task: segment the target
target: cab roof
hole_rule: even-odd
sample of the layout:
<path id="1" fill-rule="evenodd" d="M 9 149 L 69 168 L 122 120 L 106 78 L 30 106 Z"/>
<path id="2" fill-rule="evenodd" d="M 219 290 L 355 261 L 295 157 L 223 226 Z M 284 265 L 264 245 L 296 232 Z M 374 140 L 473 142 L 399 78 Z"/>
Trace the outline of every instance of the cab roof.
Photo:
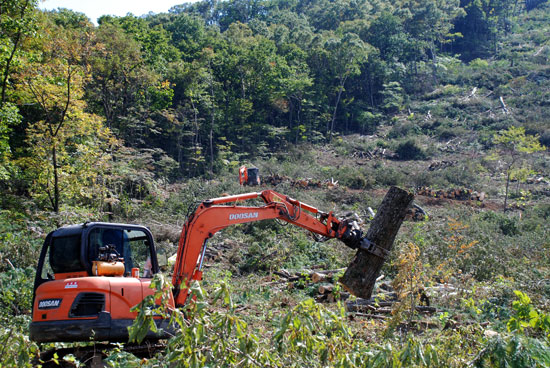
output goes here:
<path id="1" fill-rule="evenodd" d="M 101 222 L 87 222 L 82 224 L 72 225 L 66 226 L 59 228 L 50 234 L 54 237 L 62 237 L 78 235 L 82 234 L 83 230 L 88 227 L 97 226 L 107 227 L 114 228 L 129 228 L 142 229 L 146 227 L 140 225 L 130 224 L 115 223 Z"/>

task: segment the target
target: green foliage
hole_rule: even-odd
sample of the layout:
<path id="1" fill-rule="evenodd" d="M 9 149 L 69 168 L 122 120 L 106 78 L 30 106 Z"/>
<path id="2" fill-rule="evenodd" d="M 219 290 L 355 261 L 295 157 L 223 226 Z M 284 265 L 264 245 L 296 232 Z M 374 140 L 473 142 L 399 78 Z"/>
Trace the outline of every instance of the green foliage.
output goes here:
<path id="1" fill-rule="evenodd" d="M 489 63 L 485 60 L 477 58 L 478 59 L 471 60 L 469 64 L 472 68 L 479 69 L 489 68 Z"/>
<path id="2" fill-rule="evenodd" d="M 514 2 L 510 0 L 381 1 L 203 1 L 174 7 L 168 14 L 101 18 L 96 28 L 81 14 L 66 10 L 38 13 L 35 1 L 3 1 L 0 13 L 0 188 L 3 192 L 0 213 L 1 326 L 0 366 L 24 365 L 37 349 L 25 337 L 30 301 L 31 267 L 46 232 L 61 224 L 106 218 L 105 210 L 116 220 L 177 229 L 198 200 L 251 190 L 237 185 L 235 168 L 246 161 L 260 166 L 262 175 L 276 173 L 294 178 L 338 179 L 340 188 L 302 190 L 283 183 L 276 189 L 322 209 L 365 213 L 367 205 L 375 207 L 379 190 L 390 185 L 470 188 L 488 193 L 487 202 L 458 205 L 427 198 L 430 220 L 414 225 L 406 221 L 399 237 L 413 237 L 394 263 L 383 268 L 386 276 L 394 277 L 405 300 L 396 311 L 392 334 L 381 336 L 389 323 L 344 315 L 340 305 L 319 305 L 304 299 L 316 289 L 305 281 L 285 289 L 268 272 L 281 268 L 303 269 L 312 265 L 345 266 L 353 254 L 330 243 L 315 243 L 299 229 L 283 228 L 271 222 L 225 230 L 231 249 L 225 261 L 211 263 L 204 290 L 194 287 L 197 298 L 184 313 L 173 311 L 172 319 L 182 333 L 170 340 L 167 355 L 143 362 L 118 350 L 109 357 L 110 365 L 239 366 L 366 366 L 381 367 L 422 366 L 538 366 L 548 365 L 547 316 L 540 308 L 549 294 L 548 209 L 542 184 L 524 184 L 531 174 L 547 178 L 548 104 L 548 4 L 540 1 Z M 416 288 L 438 282 L 451 282 L 458 295 L 434 299 L 442 318 L 416 314 Z M 491 170 L 518 180 L 515 197 L 526 211 L 505 214 L 490 210 L 501 197 Z M 130 333 L 137 342 L 155 327 L 152 317 L 169 312 L 154 305 L 157 296 L 147 298 Z M 459 162 L 437 171 L 426 171 L 428 157 Z M 162 248 L 173 253 L 174 231 L 161 232 Z M 529 287 L 533 302 L 520 294 L 509 310 L 515 286 Z M 231 281 L 229 271 L 235 275 L 238 292 L 217 283 L 217 275 Z M 387 160 L 385 149 L 395 150 L 404 161 Z M 484 149 L 495 148 L 497 161 L 487 162 Z M 482 333 L 491 327 L 501 336 L 488 340 Z M 36 212 L 45 206 L 61 211 L 57 214 Z M 162 291 L 169 289 L 165 281 L 154 279 Z M 353 157 L 355 150 L 375 156 Z"/>
<path id="3" fill-rule="evenodd" d="M 359 114 L 359 123 L 361 130 L 361 134 L 372 134 L 376 132 L 376 129 L 380 124 L 382 120 L 382 115 L 377 113 L 373 113 L 369 111 L 364 111 Z"/>
<path id="4" fill-rule="evenodd" d="M 420 147 L 418 145 L 414 140 L 408 140 L 397 145 L 396 152 L 398 155 L 400 160 L 421 160 L 426 158 L 426 154 L 424 150 Z"/>
<path id="5" fill-rule="evenodd" d="M 25 215 L 14 211 L 2 210 L 0 213 L 0 258 L 2 262 L 0 265 L 0 270 L 7 271 L 11 269 L 8 260 L 16 269 L 21 269 L 35 264 L 39 254 L 39 248 L 42 242 L 41 237 L 44 235 L 40 226 L 36 223 L 31 225 Z M 34 231 L 30 230 L 30 226 Z"/>
<path id="6" fill-rule="evenodd" d="M 0 317 L 3 321 L 11 319 L 24 314 L 28 314 L 32 308 L 32 301 L 34 274 L 34 268 L 14 268 L 0 274 L 0 303 L 2 307 L 0 309 Z"/>
<path id="7" fill-rule="evenodd" d="M 364 171 L 356 167 L 344 166 L 339 168 L 323 168 L 322 171 L 323 177 L 329 178 L 333 178 L 333 180 L 337 180 L 339 184 L 354 189 L 366 189 L 372 187 L 374 181 L 368 177 Z"/>
<path id="8" fill-rule="evenodd" d="M 74 34 L 80 29 L 86 30 L 81 39 L 86 43 L 85 54 L 78 63 L 90 74 L 85 86 L 87 108 L 105 119 L 106 124 L 127 145 L 138 149 L 146 147 L 163 150 L 177 163 L 180 176 L 198 176 L 223 171 L 226 162 L 236 162 L 241 158 L 267 156 L 274 150 L 286 149 L 290 143 L 323 141 L 338 133 L 375 133 L 384 122 L 382 113 L 394 115 L 409 107 L 419 92 L 429 99 L 456 97 L 455 104 L 490 110 L 491 99 L 462 99 L 461 92 L 474 87 L 494 91 L 494 96 L 512 92 L 529 71 L 527 61 L 516 69 L 502 60 L 510 58 L 512 64 L 528 54 L 544 55 L 543 37 L 524 33 L 540 50 L 499 52 L 497 45 L 503 41 L 507 49 L 521 42 L 506 36 L 521 23 L 516 16 L 524 12 L 523 6 L 513 6 L 512 1 L 446 1 L 346 4 L 318 0 L 301 5 L 278 1 L 247 4 L 236 1 L 222 3 L 200 2 L 194 5 L 178 6 L 169 13 L 140 18 L 130 15 L 123 17 L 103 16 L 94 30 L 82 14 L 61 10 L 44 14 L 62 34 Z M 34 20 L 32 11 L 26 14 L 24 23 L 15 12 L 24 3 L 19 1 L 2 14 L 10 31 L 5 33 L 8 45 L 19 32 L 31 41 Z M 473 115 L 442 103 L 430 111 L 440 119 L 459 122 L 463 116 L 469 121 L 502 127 L 511 123 L 499 117 L 475 119 Z M 465 134 L 471 127 L 449 122 L 435 132 L 443 140 Z M 529 83 L 524 92 L 542 94 L 529 100 L 545 100 L 546 92 Z M 32 49 L 36 60 L 44 46 L 37 36 Z M 520 101 L 527 93 L 518 93 L 510 104 L 520 107 L 530 105 Z M 419 127 L 418 111 L 411 108 L 407 116 Z M 471 61 L 469 65 L 460 63 L 459 56 Z M 537 114 L 544 117 L 544 106 L 539 107 Z M 495 57 L 491 62 L 481 58 L 486 55 Z M 10 55 L 7 47 L 2 60 Z M 47 27 L 38 31 L 45 35 Z M 539 121 L 533 114 L 531 121 Z"/>
<path id="9" fill-rule="evenodd" d="M 390 113 L 390 114 L 399 112 L 403 106 L 402 106 L 404 99 L 402 95 L 403 94 L 403 90 L 398 82 L 394 81 L 383 85 L 383 89 L 381 93 L 383 97 L 383 103 L 382 107 L 386 113 Z"/>
<path id="10" fill-rule="evenodd" d="M 550 335 L 550 315 L 537 311 L 532 304 L 530 299 L 526 294 L 516 290 L 514 292 L 518 300 L 516 300 L 512 303 L 512 307 L 514 314 L 507 323 L 507 329 L 512 332 L 523 333 L 525 328 L 529 328 L 536 332 L 541 332 L 548 342 Z"/>
<path id="11" fill-rule="evenodd" d="M 1 345 L 0 350 L 0 365 L 7 367 L 32 367 L 31 361 L 39 352 L 37 345 L 29 340 L 26 329 L 20 326 L 23 324 L 27 324 L 30 322 L 27 318 L 22 321 L 11 318 L 8 323 L 1 323 L 5 326 L 10 326 L 8 327 L 0 327 L 0 341 Z"/>
<path id="12" fill-rule="evenodd" d="M 11 103 L 5 103 L 0 110 L 0 155 L 4 160 L 9 151 L 9 144 L 8 140 L 10 131 L 13 126 L 17 125 L 21 122 L 22 118 L 19 113 L 17 106 Z"/>
<path id="13" fill-rule="evenodd" d="M 12 88 L 12 77 L 14 73 L 22 69 L 23 60 L 29 56 L 26 52 L 29 51 L 29 46 L 28 41 L 36 36 L 36 31 L 37 9 L 38 2 L 34 0 L 13 0 L 2 4 L 2 10 L 0 13 L 0 23 L 2 31 L 0 34 L 0 111 L 13 93 Z"/>
<path id="14" fill-rule="evenodd" d="M 11 150 L 9 143 L 9 133 L 12 131 L 13 127 L 17 125 L 21 122 L 22 118 L 16 105 L 7 102 L 4 104 L 0 105 L 0 181 L 7 180 L 9 177 L 8 167 L 11 165 L 9 161 Z"/>
<path id="15" fill-rule="evenodd" d="M 405 122 L 397 122 L 392 128 L 388 134 L 388 138 L 396 138 L 407 137 L 413 135 L 417 135 L 421 133 L 421 130 L 419 126 L 413 123 Z"/>
<path id="16" fill-rule="evenodd" d="M 166 318 L 170 312 L 167 308 L 173 289 L 171 283 L 161 274 L 156 274 L 150 284 L 150 288 L 155 290 L 155 294 L 146 296 L 139 304 L 131 308 L 130 312 L 138 312 L 137 316 L 132 326 L 128 327 L 128 341 L 140 343 L 144 340 L 149 331 L 156 333 L 159 331 L 153 317 L 158 316 Z"/>
<path id="17" fill-rule="evenodd" d="M 171 311 L 171 319 L 178 329 L 177 333 L 168 341 L 166 353 L 146 361 L 147 366 L 153 366 L 161 362 L 168 362 L 183 367 L 193 367 L 214 365 L 233 366 L 255 366 L 324 367 L 328 365 L 336 367 L 364 367 L 411 366 L 438 367 L 440 363 L 439 353 L 436 347 L 430 344 L 424 346 L 413 338 L 408 338 L 401 348 L 393 344 L 381 345 L 370 345 L 354 337 L 347 323 L 343 307 L 340 305 L 337 312 L 331 311 L 310 299 L 300 302 L 277 320 L 273 329 L 273 333 L 266 336 L 260 330 L 253 330 L 237 311 L 239 307 L 235 302 L 226 284 L 222 281 L 207 300 L 204 290 L 195 283 L 190 290 L 194 298 L 185 309 L 185 316 L 180 310 Z M 135 321 L 130 331 L 146 331 L 153 319 L 152 314 L 139 312 L 145 317 Z M 108 360 L 117 367 L 117 354 Z M 159 298 L 163 292 L 157 292 L 154 298 Z M 144 302 L 137 309 L 145 308 Z"/>
<path id="18" fill-rule="evenodd" d="M 480 219 L 486 221 L 493 223 L 497 225 L 499 230 L 505 235 L 510 236 L 518 235 L 520 232 L 519 224 L 517 218 L 496 212 L 489 211 L 491 212 L 486 212 L 480 215 Z"/>
<path id="19" fill-rule="evenodd" d="M 405 182 L 406 178 L 405 174 L 399 170 L 392 166 L 386 165 L 375 165 L 374 171 L 372 175 L 376 184 L 385 187 L 393 185 L 401 185 Z"/>
<path id="20" fill-rule="evenodd" d="M 493 142 L 497 146 L 497 151 L 491 158 L 504 161 L 503 165 L 506 175 L 506 187 L 504 209 L 507 209 L 508 190 L 510 181 L 513 175 L 518 172 L 518 165 L 524 170 L 527 163 L 523 160 L 526 155 L 545 150 L 545 147 L 540 144 L 539 137 L 526 134 L 524 127 L 516 127 L 513 126 L 494 135 Z"/>
<path id="21" fill-rule="evenodd" d="M 512 126 L 509 129 L 502 131 L 495 135 L 493 140 L 494 144 L 500 147 L 502 153 L 507 153 L 513 156 L 523 153 L 528 154 L 544 150 L 546 148 L 540 144 L 539 137 L 526 134 L 525 128 Z"/>
<path id="22" fill-rule="evenodd" d="M 493 338 L 481 352 L 474 362 L 473 367 L 518 367 L 547 367 L 550 363 L 550 347 L 546 343 L 539 340 L 517 335 L 506 339 L 499 337 Z"/>
<path id="23" fill-rule="evenodd" d="M 537 311 L 533 306 L 530 299 L 525 293 L 515 290 L 514 292 L 517 298 L 512 304 L 514 314 L 509 320 L 507 324 L 508 331 L 513 332 L 513 336 L 499 336 L 492 339 L 488 342 L 486 347 L 480 351 L 473 363 L 475 367 L 545 367 L 550 365 L 550 346 L 548 343 L 550 335 L 550 315 Z M 527 335 L 526 328 L 537 333 L 542 333 L 543 338 L 534 338 Z"/>

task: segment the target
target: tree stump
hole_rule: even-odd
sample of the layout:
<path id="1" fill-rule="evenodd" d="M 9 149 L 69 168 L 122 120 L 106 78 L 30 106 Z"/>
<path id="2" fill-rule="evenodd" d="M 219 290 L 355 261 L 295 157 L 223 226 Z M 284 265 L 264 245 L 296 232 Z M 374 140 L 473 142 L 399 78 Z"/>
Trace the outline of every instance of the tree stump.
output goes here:
<path id="1" fill-rule="evenodd" d="M 414 198 L 414 194 L 408 192 L 402 189 L 395 187 L 391 187 L 384 198 L 374 218 L 365 238 L 380 248 L 391 251 L 394 240 L 403 221 L 407 213 L 407 210 Z M 366 299 L 370 298 L 377 278 L 385 259 L 364 250 L 359 249 L 343 276 L 339 281 L 348 292 L 358 297 Z"/>

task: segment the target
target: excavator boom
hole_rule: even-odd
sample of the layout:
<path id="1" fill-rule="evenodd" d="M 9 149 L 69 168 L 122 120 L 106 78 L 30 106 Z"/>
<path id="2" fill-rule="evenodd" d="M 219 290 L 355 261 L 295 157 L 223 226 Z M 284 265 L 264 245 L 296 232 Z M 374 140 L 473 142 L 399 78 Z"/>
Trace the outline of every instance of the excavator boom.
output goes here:
<path id="1" fill-rule="evenodd" d="M 328 238 L 340 238 L 346 242 L 361 235 L 355 231 L 354 233 L 350 222 L 338 220 L 332 212 L 326 213 L 320 211 L 314 207 L 271 190 L 265 190 L 261 192 L 255 192 L 211 199 L 202 202 L 184 224 L 179 242 L 177 255 L 172 282 L 175 288 L 175 297 L 176 305 L 183 305 L 187 297 L 187 287 L 190 280 L 202 280 L 202 268 L 207 241 L 218 231 L 232 225 L 271 219 L 279 219 L 303 228 Z M 260 206 L 243 206 L 239 203 L 260 197 L 266 205 Z M 186 287 L 181 287 L 184 282 Z"/>

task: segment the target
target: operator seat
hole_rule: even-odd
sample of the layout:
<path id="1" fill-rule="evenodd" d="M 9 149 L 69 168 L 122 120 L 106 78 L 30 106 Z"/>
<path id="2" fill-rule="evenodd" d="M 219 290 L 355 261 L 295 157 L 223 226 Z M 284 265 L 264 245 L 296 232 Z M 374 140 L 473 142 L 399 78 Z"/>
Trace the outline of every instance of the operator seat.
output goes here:
<path id="1" fill-rule="evenodd" d="M 133 267 L 133 264 L 131 250 L 126 232 L 122 230 L 116 229 L 104 229 L 102 236 L 102 242 L 103 246 L 110 245 L 114 245 L 116 250 L 120 256 L 124 258 L 125 270 L 125 274 L 130 274 Z"/>

